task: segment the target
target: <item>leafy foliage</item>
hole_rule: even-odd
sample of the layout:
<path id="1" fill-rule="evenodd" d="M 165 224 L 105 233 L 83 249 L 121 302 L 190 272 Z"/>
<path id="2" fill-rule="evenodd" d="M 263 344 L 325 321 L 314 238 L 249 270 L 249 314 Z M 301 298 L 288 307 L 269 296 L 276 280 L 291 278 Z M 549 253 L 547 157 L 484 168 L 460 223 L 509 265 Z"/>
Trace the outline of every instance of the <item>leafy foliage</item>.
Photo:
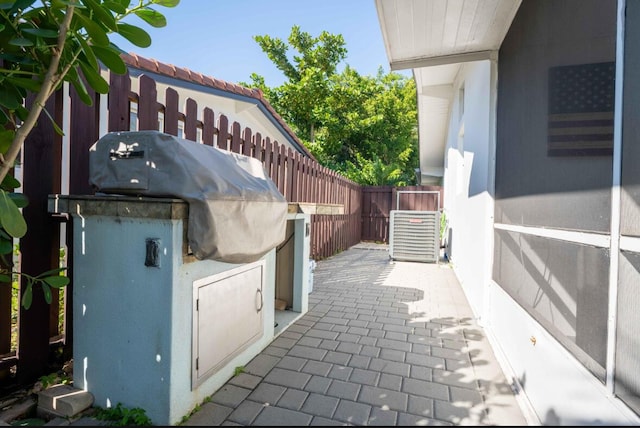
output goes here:
<path id="1" fill-rule="evenodd" d="M 267 88 L 263 77 L 254 73 L 251 77 L 253 83 L 244 85 L 260 88 L 269 101 L 288 123 L 292 124 L 298 136 L 304 140 L 315 141 L 314 132 L 316 127 L 321 124 L 320 111 L 316 108 L 319 100 L 326 99 L 331 92 L 329 78 L 334 75 L 340 62 L 345 58 L 347 53 L 342 35 L 333 35 L 325 31 L 315 38 L 308 33 L 301 31 L 299 26 L 293 26 L 287 43 L 278 38 L 273 38 L 267 35 L 253 37 L 256 42 L 288 80 L 282 86 L 275 88 Z M 290 59 L 288 55 L 289 47 L 294 49 L 299 53 Z"/>
<path id="2" fill-rule="evenodd" d="M 362 184 L 379 185 L 407 185 L 415 183 L 414 169 L 418 164 L 417 135 L 417 112 L 415 82 L 396 73 L 384 74 L 381 67 L 376 76 L 363 76 L 347 65 L 338 73 L 338 67 L 347 55 L 343 36 L 323 32 L 316 39 L 294 26 L 288 39 L 289 45 L 280 39 L 256 35 L 255 40 L 288 80 L 281 86 L 273 88 L 267 86 L 263 77 L 253 73 L 250 82 L 243 84 L 261 89 L 268 100 L 304 142 L 320 163 L 344 174 L 349 178 Z M 288 47 L 292 48 L 298 53 L 288 57 Z"/>
<path id="3" fill-rule="evenodd" d="M 105 421 L 109 421 L 116 426 L 149 426 L 153 425 L 151 419 L 146 415 L 146 411 L 144 409 L 136 407 L 130 409 L 123 406 L 122 403 L 118 403 L 115 407 L 107 408 L 97 408 L 95 415 L 96 419 Z"/>
<path id="4" fill-rule="evenodd" d="M 25 291 L 22 294 L 21 304 L 25 309 L 29 309 L 32 303 L 33 297 L 33 287 L 35 284 L 39 284 L 43 291 L 45 300 L 49 305 L 52 301 L 52 288 L 60 288 L 66 286 L 70 282 L 69 278 L 59 275 L 67 268 L 57 268 L 42 273 L 36 276 L 32 276 L 24 273 L 15 273 L 15 275 L 24 277 L 27 283 Z M 9 274 L 1 273 L 0 276 L 0 282 L 6 283 L 10 283 L 12 279 Z"/>
<path id="5" fill-rule="evenodd" d="M 448 225 L 448 220 L 445 211 L 442 211 L 440 217 L 440 222 L 439 235 L 441 243 L 445 243 L 444 242 L 447 238 L 445 235 L 446 231 L 447 233 Z"/>
<path id="6" fill-rule="evenodd" d="M 43 389 L 46 389 L 51 386 L 60 384 L 67 385 L 72 383 L 72 378 L 64 373 L 62 374 L 55 372 L 45 375 L 44 375 L 39 378 Z"/>
<path id="7" fill-rule="evenodd" d="M 126 66 L 120 56 L 120 49 L 109 40 L 111 35 L 118 34 L 140 48 L 151 45 L 151 38 L 144 29 L 121 21 L 129 15 L 136 16 L 151 27 L 164 27 L 167 19 L 151 6 L 176 7 L 178 0 L 0 0 L 0 255 L 5 266 L 12 266 L 6 256 L 12 252 L 14 238 L 22 238 L 27 232 L 27 226 L 20 209 L 28 205 L 26 197 L 15 190 L 21 185 L 10 173 L 26 138 L 34 127 L 42 112 L 49 118 L 57 132 L 63 133 L 44 107 L 47 100 L 65 82 L 70 83 L 82 101 L 90 106 L 93 102 L 89 89 L 105 95 L 109 89 L 108 82 L 101 76 L 101 65 L 114 72 L 122 74 L 126 72 Z M 31 305 L 33 284 L 41 284 L 47 302 L 51 302 L 51 288 L 58 288 L 67 284 L 69 280 L 59 275 L 61 268 L 37 276 L 21 275 L 28 280 L 22 303 L 26 309 Z M 10 283 L 11 272 L 5 269 L 1 273 L 0 282 Z"/>

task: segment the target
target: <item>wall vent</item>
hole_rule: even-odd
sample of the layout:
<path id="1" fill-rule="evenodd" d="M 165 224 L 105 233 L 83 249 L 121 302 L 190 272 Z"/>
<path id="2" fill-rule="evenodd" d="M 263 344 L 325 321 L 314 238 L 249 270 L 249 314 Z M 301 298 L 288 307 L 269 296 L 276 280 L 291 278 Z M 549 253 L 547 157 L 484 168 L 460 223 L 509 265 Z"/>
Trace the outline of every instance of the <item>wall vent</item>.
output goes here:
<path id="1" fill-rule="evenodd" d="M 389 243 L 390 258 L 394 260 L 403 261 L 431 262 L 438 263 L 440 248 L 439 230 L 440 220 L 440 211 L 418 211 L 392 210 L 390 213 L 390 236 Z"/>

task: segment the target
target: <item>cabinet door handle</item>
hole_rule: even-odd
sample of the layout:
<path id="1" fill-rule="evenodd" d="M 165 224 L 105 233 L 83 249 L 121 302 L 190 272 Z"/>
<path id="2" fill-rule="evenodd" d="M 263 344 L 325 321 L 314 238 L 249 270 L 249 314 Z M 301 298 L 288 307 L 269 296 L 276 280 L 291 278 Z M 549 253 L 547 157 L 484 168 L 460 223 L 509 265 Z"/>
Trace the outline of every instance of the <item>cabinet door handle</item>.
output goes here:
<path id="1" fill-rule="evenodd" d="M 262 310 L 263 306 L 262 290 L 261 289 L 257 289 L 256 292 L 256 296 L 258 296 L 258 300 L 257 303 L 259 303 L 259 307 L 257 307 L 257 312 L 259 312 Z"/>

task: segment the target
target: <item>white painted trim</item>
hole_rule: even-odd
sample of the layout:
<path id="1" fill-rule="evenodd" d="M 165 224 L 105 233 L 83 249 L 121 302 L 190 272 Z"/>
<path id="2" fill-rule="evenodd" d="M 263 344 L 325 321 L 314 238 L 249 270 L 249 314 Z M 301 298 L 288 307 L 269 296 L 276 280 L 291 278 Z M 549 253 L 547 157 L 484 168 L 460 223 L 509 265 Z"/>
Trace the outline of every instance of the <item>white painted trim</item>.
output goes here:
<path id="1" fill-rule="evenodd" d="M 99 108 L 99 116 L 98 125 L 99 139 L 108 133 L 109 110 L 108 105 L 108 94 L 97 94 L 98 98 Z M 102 70 L 101 73 L 102 77 L 108 82 L 110 81 L 110 71 Z"/>
<path id="2" fill-rule="evenodd" d="M 640 253 L 640 237 L 625 236 L 621 236 L 620 239 L 620 245 L 619 243 L 620 250 L 628 251 L 638 253 Z"/>
<path id="3" fill-rule="evenodd" d="M 389 60 L 389 64 L 390 66 L 392 55 L 391 48 L 389 42 L 389 38 L 387 28 L 385 24 L 383 16 L 384 16 L 384 10 L 382 0 L 375 0 L 375 5 L 377 13 L 379 24 L 381 31 L 384 45 L 387 59 Z"/>
<path id="4" fill-rule="evenodd" d="M 462 63 L 467 62 L 487 60 L 496 60 L 499 51 L 491 50 L 486 50 L 484 51 L 479 51 L 431 57 L 421 57 L 409 59 L 393 61 L 390 64 L 391 71 L 437 66 L 441 65 Z"/>
<path id="5" fill-rule="evenodd" d="M 529 235 L 555 239 L 580 244 L 589 245 L 602 248 L 610 248 L 610 237 L 607 235 L 558 229 L 554 229 L 514 225 L 498 223 L 494 223 L 494 228 L 497 229 L 515 232 Z"/>
<path id="6" fill-rule="evenodd" d="M 485 268 L 483 281 L 484 287 L 483 304 L 484 312 L 481 316 L 482 324 L 490 324 L 490 315 L 492 310 L 491 297 L 493 278 L 494 252 L 494 235 L 493 231 L 495 216 L 495 177 L 496 161 L 497 139 L 497 110 L 498 88 L 498 59 L 497 57 L 489 62 L 490 90 L 489 134 L 487 187 L 489 194 L 489 199 L 486 215 L 488 229 L 486 235 L 485 250 L 488 255 L 488 262 Z"/>
<path id="7" fill-rule="evenodd" d="M 63 132 L 61 140 L 62 147 L 61 150 L 61 188 L 60 190 L 61 194 L 69 194 L 70 168 L 70 140 L 71 126 L 70 122 L 71 110 L 71 100 L 69 94 L 69 83 L 64 81 L 62 88 L 62 102 L 63 106 L 61 128 Z"/>
<path id="8" fill-rule="evenodd" d="M 623 102 L 624 72 L 624 50 L 626 0 L 618 0 L 617 7 L 616 61 L 614 112 L 613 161 L 611 204 L 611 233 L 609 283 L 608 324 L 606 370 L 606 387 L 609 394 L 614 395 L 616 332 L 618 283 L 620 236 L 621 169 L 622 161 L 622 124 Z"/>
<path id="9" fill-rule="evenodd" d="M 108 108 L 108 95 L 102 95 L 98 94 L 99 102 L 99 138 L 105 136 L 108 132 L 109 109 Z"/>

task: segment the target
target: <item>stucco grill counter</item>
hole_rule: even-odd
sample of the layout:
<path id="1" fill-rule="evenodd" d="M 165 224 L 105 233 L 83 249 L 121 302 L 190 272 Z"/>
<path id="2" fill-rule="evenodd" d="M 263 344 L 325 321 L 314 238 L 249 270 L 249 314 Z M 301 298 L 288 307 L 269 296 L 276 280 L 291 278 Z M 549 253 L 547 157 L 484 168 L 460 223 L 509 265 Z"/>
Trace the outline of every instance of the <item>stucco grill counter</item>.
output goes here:
<path id="1" fill-rule="evenodd" d="M 234 375 L 235 368 L 246 364 L 272 341 L 286 325 L 278 321 L 275 308 L 277 248 L 291 230 L 294 257 L 287 266 L 292 272 L 291 323 L 308 309 L 309 215 L 284 199 L 257 160 L 153 131 L 109 133 L 95 143 L 90 152 L 90 180 L 99 193 L 92 195 L 49 195 L 49 213 L 70 215 L 73 227 L 73 326 L 74 387 L 92 392 L 99 407 L 122 405 L 143 408 L 156 425 L 175 424 Z"/>

